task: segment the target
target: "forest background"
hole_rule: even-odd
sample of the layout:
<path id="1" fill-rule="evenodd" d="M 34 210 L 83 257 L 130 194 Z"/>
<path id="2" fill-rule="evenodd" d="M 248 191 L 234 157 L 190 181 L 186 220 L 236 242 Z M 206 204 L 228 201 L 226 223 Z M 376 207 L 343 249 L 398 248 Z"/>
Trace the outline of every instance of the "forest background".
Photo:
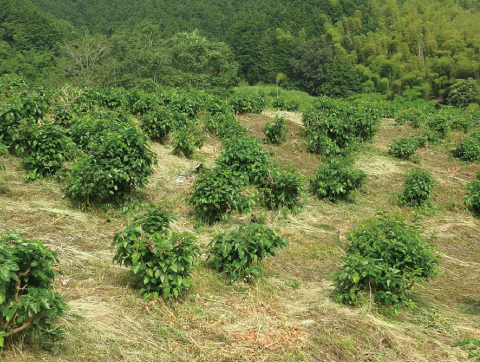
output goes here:
<path id="1" fill-rule="evenodd" d="M 72 85 L 153 89 L 157 86 L 190 86 L 201 89 L 220 90 L 245 82 L 249 84 L 273 84 L 278 80 L 284 88 L 296 88 L 314 95 L 346 96 L 361 92 L 400 93 L 417 85 L 425 98 L 447 98 L 450 87 L 459 79 L 480 79 L 480 2 L 473 0 L 449 0 L 389 1 L 369 0 L 290 1 L 270 0 L 260 2 L 249 0 L 202 1 L 128 0 L 99 1 L 87 0 L 0 0 L 0 74 L 16 74 L 31 82 L 55 87 L 67 83 Z"/>

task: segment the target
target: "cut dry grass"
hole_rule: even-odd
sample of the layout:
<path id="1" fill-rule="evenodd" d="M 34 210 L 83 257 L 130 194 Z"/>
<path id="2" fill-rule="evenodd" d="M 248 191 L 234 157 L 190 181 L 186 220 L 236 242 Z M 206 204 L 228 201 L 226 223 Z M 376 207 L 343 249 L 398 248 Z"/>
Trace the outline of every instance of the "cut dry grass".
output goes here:
<path id="1" fill-rule="evenodd" d="M 307 195 L 304 207 L 295 215 L 255 208 L 254 215 L 265 216 L 267 224 L 289 240 L 290 246 L 276 257 L 265 260 L 266 277 L 253 284 L 238 282 L 230 285 L 225 278 L 203 265 L 199 266 L 194 274 L 195 285 L 188 295 L 178 300 L 142 300 L 131 281 L 130 271 L 111 262 L 113 254 L 110 248 L 113 235 L 127 225 L 132 218 L 116 210 L 79 210 L 62 197 L 61 183 L 50 179 L 24 183 L 25 172 L 15 167 L 19 160 L 11 156 L 0 156 L 0 163 L 6 163 L 7 171 L 0 176 L 4 181 L 0 188 L 0 230 L 13 229 L 25 232 L 29 238 L 38 238 L 59 253 L 61 261 L 56 289 L 69 300 L 71 309 L 58 323 L 66 332 L 62 341 L 56 342 L 30 334 L 13 339 L 1 354 L 5 361 L 194 361 L 459 361 L 464 352 L 449 345 L 468 336 L 480 337 L 478 327 L 480 316 L 478 274 L 480 270 L 480 222 L 463 207 L 464 184 L 471 180 L 478 165 L 462 164 L 448 154 L 448 144 L 419 150 L 420 166 L 432 172 L 437 180 L 433 193 L 434 209 L 421 211 L 393 206 L 392 202 L 403 186 L 407 170 L 418 165 L 388 157 L 385 150 L 392 139 L 413 132 L 406 126 L 397 126 L 388 120 L 383 122 L 373 143 L 362 148 L 355 165 L 368 173 L 368 183 L 353 201 L 335 204 Z M 440 253 L 442 275 L 428 285 L 419 285 L 414 297 L 419 307 L 415 310 L 404 310 L 396 317 L 366 296 L 360 307 L 352 308 L 335 303 L 330 274 L 340 269 L 346 243 L 345 234 L 358 222 L 376 214 L 378 207 L 402 212 L 410 220 L 417 219 Z M 221 151 L 221 144 L 216 138 L 207 138 L 205 145 L 192 160 L 172 155 L 169 145 L 152 144 L 159 161 L 143 195 L 145 199 L 174 213 L 173 230 L 194 232 L 203 248 L 217 233 L 231 231 L 250 221 L 250 215 L 233 214 L 230 222 L 194 229 L 193 208 L 184 201 L 195 179 L 185 178 L 184 184 L 175 181 L 181 171 L 194 176 L 192 169 L 199 162 L 210 168 Z M 307 152 L 298 116 L 294 119 L 288 115 L 288 139 L 282 146 L 264 145 L 281 164 L 294 163 L 304 176 L 310 176 L 321 163 L 318 157 Z M 275 113 L 260 115 L 246 115 L 239 118 L 253 136 L 264 138 L 263 127 Z"/>

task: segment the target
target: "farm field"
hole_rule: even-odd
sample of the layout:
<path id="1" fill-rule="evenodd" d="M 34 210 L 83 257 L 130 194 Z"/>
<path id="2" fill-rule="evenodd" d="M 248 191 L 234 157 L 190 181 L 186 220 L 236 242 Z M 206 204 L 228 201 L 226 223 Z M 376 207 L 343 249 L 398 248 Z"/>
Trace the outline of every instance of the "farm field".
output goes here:
<path id="1" fill-rule="evenodd" d="M 268 110 L 260 114 L 239 114 L 236 119 L 249 130 L 247 135 L 264 139 L 264 125 L 279 114 L 287 120 L 287 139 L 280 145 L 262 145 L 281 166 L 294 165 L 305 181 L 305 197 L 297 214 L 266 210 L 256 205 L 251 213 L 241 215 L 234 212 L 229 221 L 195 227 L 193 207 L 184 201 L 191 193 L 197 175 L 193 168 L 199 163 L 211 168 L 224 149 L 221 140 L 208 133 L 202 146 L 191 159 L 174 155 L 172 144 L 153 142 L 151 148 L 158 160 L 145 190 L 139 191 L 143 200 L 166 209 L 175 216 L 170 228 L 177 232 L 187 231 L 197 236 L 202 252 L 216 234 L 233 231 L 259 217 L 264 217 L 266 225 L 288 240 L 289 246 L 274 257 L 265 259 L 266 275 L 254 282 L 238 281 L 232 283 L 209 267 L 200 263 L 193 274 L 194 286 L 178 299 L 143 299 L 133 285 L 129 269 L 113 264 L 112 240 L 134 217 L 114 208 L 88 208 L 83 210 L 63 195 L 63 184 L 51 178 L 25 182 L 26 171 L 16 165 L 22 160 L 12 155 L 1 155 L 0 160 L 7 168 L 0 176 L 0 230 L 14 229 L 26 233 L 26 237 L 38 239 L 58 253 L 60 260 L 54 288 L 68 300 L 70 309 L 57 321 L 66 334 L 56 342 L 35 333 L 11 338 L 2 355 L 4 361 L 229 361 L 242 360 L 265 361 L 465 361 L 466 353 L 452 344 L 465 338 L 480 338 L 479 272 L 480 268 L 480 221 L 463 204 L 467 184 L 473 180 L 479 168 L 478 163 L 461 161 L 452 155 L 456 145 L 466 135 L 460 130 L 451 131 L 443 142 L 418 149 L 416 162 L 395 159 L 388 154 L 388 145 L 401 136 L 408 136 L 416 131 L 408 124 L 397 125 L 393 118 L 383 118 L 372 141 L 359 146 L 354 166 L 367 174 L 366 183 L 353 199 L 336 203 L 314 196 L 307 181 L 322 163 L 321 157 L 308 151 L 300 113 Z M 440 275 L 428 284 L 417 284 L 413 298 L 417 306 L 414 310 L 402 307 L 400 315 L 392 314 L 388 308 L 366 299 L 356 308 L 336 303 L 331 274 L 340 271 L 347 244 L 345 235 L 363 220 L 375 216 L 380 208 L 401 213 L 408 222 L 416 222 L 440 254 Z M 409 170 L 416 167 L 429 171 L 435 179 L 431 208 L 418 209 L 394 205 Z M 180 183 L 176 181 L 182 171 L 186 175 Z"/>

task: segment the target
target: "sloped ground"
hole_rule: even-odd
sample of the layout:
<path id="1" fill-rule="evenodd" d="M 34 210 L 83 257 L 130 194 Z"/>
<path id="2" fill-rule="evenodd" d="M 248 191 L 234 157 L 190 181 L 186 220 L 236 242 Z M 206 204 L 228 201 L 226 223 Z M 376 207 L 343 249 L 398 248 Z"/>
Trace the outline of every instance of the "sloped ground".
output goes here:
<path id="1" fill-rule="evenodd" d="M 0 156 L 0 163 L 7 163 L 7 172 L 0 175 L 0 229 L 17 229 L 43 241 L 59 253 L 61 261 L 56 289 L 69 300 L 71 309 L 59 323 L 66 331 L 63 341 L 53 342 L 43 337 L 18 337 L 10 342 L 2 355 L 4 361 L 230 361 L 241 360 L 266 361 L 465 361 L 464 352 L 449 345 L 468 336 L 480 338 L 479 272 L 480 268 L 480 220 L 474 218 L 463 206 L 464 186 L 479 168 L 478 164 L 462 164 L 448 153 L 462 133 L 455 133 L 441 146 L 420 150 L 421 167 L 429 169 L 437 179 L 433 197 L 434 208 L 417 216 L 412 209 L 393 207 L 392 202 L 403 186 L 407 169 L 418 166 L 411 162 L 395 160 L 386 154 L 387 146 L 395 137 L 413 132 L 408 126 L 395 126 L 391 120 L 384 120 L 373 144 L 363 147 L 355 165 L 368 173 L 368 183 L 352 202 L 334 204 L 316 199 L 307 193 L 304 206 L 297 215 L 289 215 L 258 209 L 253 214 L 266 216 L 267 224 L 289 240 L 290 246 L 276 257 L 265 261 L 268 276 L 254 284 L 241 283 L 229 284 L 219 275 L 201 265 L 194 274 L 195 286 L 185 298 L 176 302 L 143 300 L 131 286 L 128 270 L 112 264 L 111 240 L 114 234 L 122 229 L 131 219 L 118 211 L 80 210 L 62 197 L 61 184 L 50 179 L 24 183 L 25 173 L 15 165 L 20 161 L 11 156 Z M 356 223 L 375 214 L 379 207 L 391 210 L 400 210 L 410 219 L 417 218 L 442 255 L 441 264 L 442 275 L 428 285 L 419 285 L 415 297 L 418 308 L 412 311 L 404 309 L 398 317 L 367 299 L 361 307 L 350 308 L 335 303 L 329 274 L 339 270 L 345 244 L 344 234 Z M 233 215 L 232 221 L 197 230 L 193 229 L 192 208 L 184 202 L 194 178 L 180 184 L 174 181 L 180 171 L 190 172 L 199 161 L 210 167 L 221 152 L 221 142 L 210 137 L 193 161 L 173 156 L 170 147 L 157 144 L 152 146 L 158 157 L 158 164 L 143 197 L 153 203 L 164 206 L 177 216 L 172 228 L 195 233 L 204 247 L 216 233 L 232 230 L 250 221 L 250 215 Z M 294 164 L 307 179 L 321 163 L 318 157 L 307 152 L 298 114 L 284 114 L 288 121 L 288 140 L 281 146 L 264 145 L 281 165 Z M 263 139 L 263 127 L 275 113 L 246 115 L 239 118 L 251 134 Z"/>

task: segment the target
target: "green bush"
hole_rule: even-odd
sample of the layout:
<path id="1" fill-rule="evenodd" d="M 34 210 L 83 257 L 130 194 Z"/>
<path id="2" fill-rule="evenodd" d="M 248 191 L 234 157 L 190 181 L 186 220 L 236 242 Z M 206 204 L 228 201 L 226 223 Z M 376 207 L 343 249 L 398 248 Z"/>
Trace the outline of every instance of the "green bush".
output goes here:
<path id="1" fill-rule="evenodd" d="M 278 110 L 287 111 L 298 111 L 298 110 L 300 106 L 300 102 L 298 99 L 294 98 L 286 98 L 288 99 L 282 98 L 275 98 L 272 103 L 273 108 Z"/>
<path id="2" fill-rule="evenodd" d="M 287 125 L 286 121 L 283 117 L 275 116 L 274 119 L 274 124 L 266 123 L 264 128 L 264 132 L 269 142 L 275 144 L 280 144 L 285 141 L 286 137 L 287 129 Z"/>
<path id="3" fill-rule="evenodd" d="M 233 112 L 226 112 L 224 113 L 217 113 L 213 115 L 207 115 L 204 130 L 214 135 L 223 140 L 225 139 L 238 137 L 247 135 L 247 129 L 239 123 Z"/>
<path id="4" fill-rule="evenodd" d="M 413 128 L 417 128 L 425 124 L 427 119 L 431 116 L 433 111 L 434 111 L 433 107 L 408 107 L 410 108 L 398 110 L 395 114 L 395 124 L 403 124 L 406 122 L 410 124 Z"/>
<path id="5" fill-rule="evenodd" d="M 136 127 L 135 123 L 131 120 L 127 119 L 118 119 L 113 117 L 105 119 L 99 115 L 87 113 L 75 116 L 71 119 L 71 123 L 67 130 L 67 131 L 75 145 L 82 151 L 86 151 L 89 144 L 96 142 L 97 138 L 101 136 L 103 133 L 116 132 L 125 128 L 126 127 Z"/>
<path id="6" fill-rule="evenodd" d="M 408 159 L 416 155 L 416 151 L 418 147 L 418 144 L 416 140 L 408 137 L 403 136 L 392 143 L 389 147 L 388 153 L 394 157 L 402 159 Z"/>
<path id="7" fill-rule="evenodd" d="M 265 225 L 257 224 L 250 224 L 239 228 L 238 230 L 228 234 L 224 233 L 215 236 L 208 246 L 208 255 L 207 262 L 210 262 L 218 272 L 224 272 L 231 282 L 232 281 L 244 278 L 254 278 L 262 275 L 264 268 L 259 262 L 266 257 L 275 256 L 282 249 L 288 246 L 288 242 L 284 238 L 280 237 L 272 230 Z"/>
<path id="8" fill-rule="evenodd" d="M 438 134 L 438 137 L 442 139 L 445 138 L 448 133 L 451 129 L 452 118 L 448 112 L 439 112 L 429 118 L 427 124 L 429 129 L 434 133 Z"/>
<path id="9" fill-rule="evenodd" d="M 462 159 L 464 161 L 476 161 L 480 160 L 480 130 L 477 130 L 469 136 L 465 138 L 462 142 L 457 145 L 455 152 L 455 156 Z"/>
<path id="10" fill-rule="evenodd" d="M 3 347 L 4 338 L 7 338 L 28 328 L 33 327 L 57 337 L 63 331 L 57 328 L 52 328 L 52 323 L 55 318 L 63 315 L 63 311 L 68 309 L 67 302 L 60 294 L 53 292 L 56 273 L 53 268 L 59 262 L 57 254 L 44 246 L 40 241 L 31 239 L 23 239 L 20 234 L 10 230 L 7 234 L 0 236 L 0 322 L 2 326 L 0 330 L 0 347 Z"/>
<path id="11" fill-rule="evenodd" d="M 196 148 L 200 149 L 203 145 L 205 139 L 200 136 L 202 135 L 201 131 L 194 127 L 190 126 L 178 131 L 174 134 L 173 141 L 174 150 L 173 148 L 173 154 L 178 155 L 183 154 L 186 158 L 191 158 Z"/>
<path id="12" fill-rule="evenodd" d="M 346 102 L 331 99 L 327 97 L 320 97 L 311 109 L 304 113 L 303 118 L 303 123 L 306 131 L 306 135 L 309 142 L 309 148 L 311 152 L 332 156 L 350 151 L 359 143 L 371 141 L 378 129 L 380 118 L 375 110 L 370 109 L 367 104 L 360 104 L 355 107 Z"/>
<path id="13" fill-rule="evenodd" d="M 16 144 L 15 147 L 17 154 L 25 157 L 19 165 L 29 171 L 27 175 L 27 179 L 31 179 L 42 178 L 48 175 L 54 175 L 63 168 L 63 163 L 71 158 L 75 152 L 74 147 L 71 141 L 66 135 L 65 130 L 61 127 L 49 122 L 43 124 L 29 123 L 23 123 L 19 126 L 18 131 L 14 138 Z"/>
<path id="14" fill-rule="evenodd" d="M 115 247 L 116 251 L 113 261 L 121 265 L 132 268 L 134 279 L 141 288 L 140 292 L 145 298 L 162 296 L 178 298 L 180 294 L 187 292 L 193 283 L 190 278 L 195 261 L 199 254 L 199 250 L 195 237 L 186 232 L 178 233 L 167 230 L 172 216 L 161 209 L 157 208 L 136 217 L 130 225 L 114 236 L 112 247 Z"/>
<path id="15" fill-rule="evenodd" d="M 447 100 L 450 105 L 457 107 L 468 107 L 472 103 L 476 102 L 480 102 L 480 85 L 478 81 L 471 78 L 469 78 L 466 80 L 459 79 L 450 88 Z"/>
<path id="16" fill-rule="evenodd" d="M 472 182 L 467 184 L 467 189 L 468 191 L 466 196 L 465 197 L 465 205 L 470 208 L 476 213 L 480 213 L 480 170 L 477 174 L 477 179 Z"/>
<path id="17" fill-rule="evenodd" d="M 252 183 L 258 183 L 264 175 L 266 171 L 266 167 L 270 161 L 270 157 L 269 155 L 258 141 L 257 139 L 253 138 L 240 136 L 225 140 L 225 149 L 217 161 L 218 165 L 223 165 L 229 168 L 233 171 L 238 172 L 248 177 L 249 181 Z"/>
<path id="18" fill-rule="evenodd" d="M 239 189 L 249 180 L 244 175 L 226 168 L 218 167 L 205 173 L 193 185 L 194 191 L 186 201 L 194 206 L 194 217 L 200 222 L 207 224 L 212 224 L 217 221 L 227 221 L 232 210 L 243 213 L 251 209 L 253 203 L 251 198 L 242 194 Z"/>
<path id="19" fill-rule="evenodd" d="M 421 206 L 428 206 L 430 202 L 431 193 L 435 182 L 433 176 L 427 172 L 419 169 L 415 169 L 410 172 L 405 182 L 405 187 L 402 194 L 400 195 L 398 200 L 400 205 L 402 206 L 406 205 L 423 207 Z"/>
<path id="20" fill-rule="evenodd" d="M 292 170 L 282 170 L 277 167 L 273 167 L 265 176 L 260 187 L 262 202 L 267 208 L 272 209 L 284 208 L 295 211 L 298 207 L 303 193 L 303 184 L 301 175 L 297 172 Z"/>
<path id="21" fill-rule="evenodd" d="M 149 138 L 160 142 L 164 142 L 167 135 L 179 129 L 181 129 L 187 126 L 189 122 L 188 115 L 177 111 L 170 107 L 165 107 L 156 107 L 141 117 L 140 127 Z"/>
<path id="22" fill-rule="evenodd" d="M 228 103 L 234 110 L 235 112 L 242 113 L 261 113 L 265 108 L 265 98 L 263 94 L 255 95 L 250 95 L 236 92 L 229 98 Z"/>
<path id="23" fill-rule="evenodd" d="M 0 140 L 0 155 L 8 153 L 8 147 L 2 143 L 1 142 L 1 137 Z M 0 165 L 0 172 L 5 171 L 5 165 L 1 164 Z"/>
<path id="24" fill-rule="evenodd" d="M 362 187 L 367 177 L 366 173 L 361 170 L 354 169 L 350 163 L 346 161 L 333 159 L 332 161 L 325 165 L 320 167 L 315 171 L 314 178 L 309 181 L 316 195 L 321 198 L 327 198 L 332 202 L 337 202 L 338 200 L 352 197 L 355 192 Z"/>
<path id="25" fill-rule="evenodd" d="M 73 165 L 72 169 L 67 178 L 66 183 L 65 194 L 73 200 L 87 204 L 112 201 L 116 203 L 121 202 L 126 195 L 137 187 L 143 188 L 148 181 L 147 177 L 153 174 L 152 165 L 156 162 L 154 153 L 148 148 L 146 138 L 134 127 L 119 126 L 115 131 L 108 131 L 99 135 L 89 144 L 85 152 Z"/>
<path id="26" fill-rule="evenodd" d="M 382 211 L 377 217 L 366 220 L 357 226 L 354 231 L 347 234 L 347 239 L 350 241 L 341 271 L 334 278 L 335 289 L 337 294 L 337 301 L 350 304 L 356 304 L 359 299 L 359 292 L 372 293 L 377 301 L 389 305 L 393 305 L 397 313 L 402 304 L 411 307 L 415 306 L 410 296 L 415 284 L 421 282 L 426 282 L 439 274 L 438 264 L 439 258 L 433 247 L 425 242 L 420 235 L 421 231 L 405 224 L 400 214 L 392 215 Z"/>

